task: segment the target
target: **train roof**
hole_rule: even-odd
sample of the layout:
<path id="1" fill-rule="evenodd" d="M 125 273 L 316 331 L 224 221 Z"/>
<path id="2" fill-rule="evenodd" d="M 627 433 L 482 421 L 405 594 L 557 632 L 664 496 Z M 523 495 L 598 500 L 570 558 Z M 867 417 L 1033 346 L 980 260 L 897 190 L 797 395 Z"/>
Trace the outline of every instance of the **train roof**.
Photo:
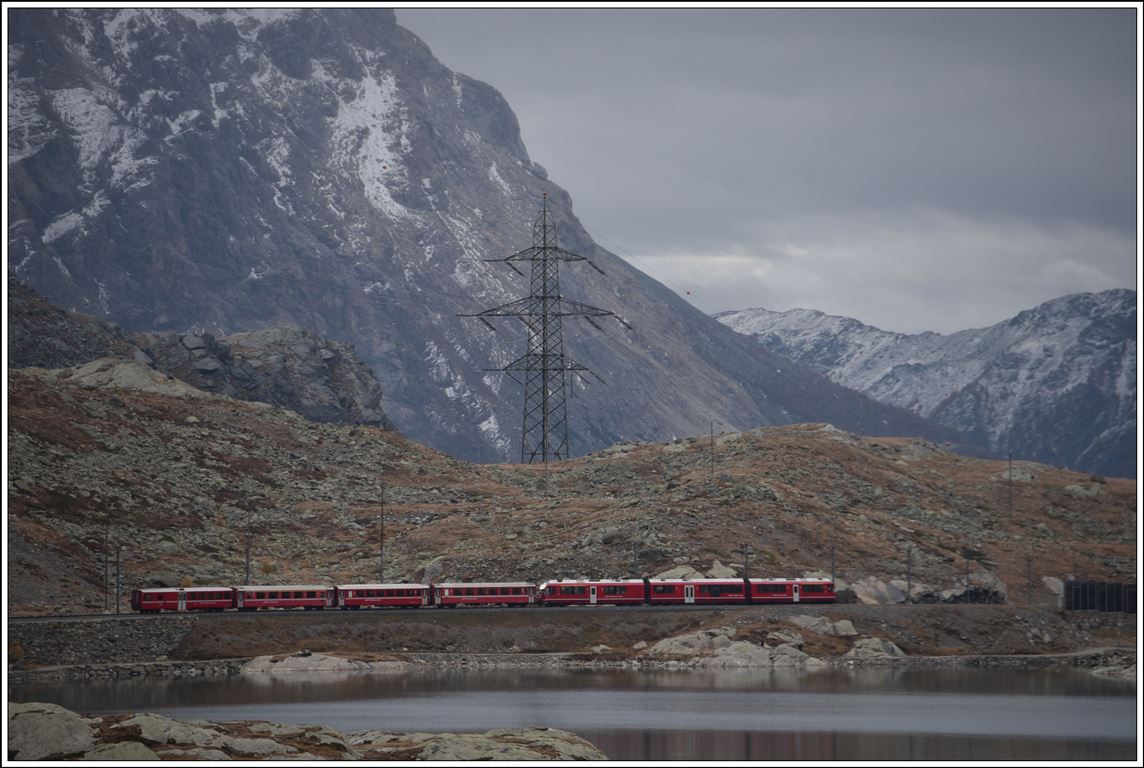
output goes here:
<path id="1" fill-rule="evenodd" d="M 284 585 L 247 585 L 234 587 L 240 591 L 281 591 L 285 590 L 294 591 L 309 591 L 328 590 L 333 587 L 330 585 L 295 585 L 288 584 Z"/>
<path id="2" fill-rule="evenodd" d="M 425 584 L 409 583 L 365 583 L 363 584 L 346 584 L 336 585 L 338 590 L 355 589 L 407 589 L 411 588 L 428 589 L 429 585 Z"/>
<path id="3" fill-rule="evenodd" d="M 827 578 L 750 578 L 749 582 L 784 583 L 831 583 L 831 579 Z"/>
<path id="4" fill-rule="evenodd" d="M 643 584 L 643 579 L 562 579 L 558 580 L 548 580 L 541 582 L 541 585 L 554 585 L 565 584 L 569 585 L 586 584 L 592 585 L 607 584 Z"/>
<path id="5" fill-rule="evenodd" d="M 715 583 L 742 583 L 743 579 L 740 577 L 728 577 L 724 578 L 651 578 L 647 580 L 652 584 L 660 583 L 688 583 L 692 584 Z"/>
<path id="6" fill-rule="evenodd" d="M 225 586 L 203 586 L 199 587 L 168 587 L 144 588 L 137 590 L 142 593 L 167 592 L 173 591 L 194 592 L 211 592 L 231 590 L 233 587 Z"/>
<path id="7" fill-rule="evenodd" d="M 537 584 L 530 582 L 453 582 L 443 583 L 434 583 L 434 587 L 439 588 L 456 588 L 460 587 L 471 588 L 506 587 L 535 587 Z"/>

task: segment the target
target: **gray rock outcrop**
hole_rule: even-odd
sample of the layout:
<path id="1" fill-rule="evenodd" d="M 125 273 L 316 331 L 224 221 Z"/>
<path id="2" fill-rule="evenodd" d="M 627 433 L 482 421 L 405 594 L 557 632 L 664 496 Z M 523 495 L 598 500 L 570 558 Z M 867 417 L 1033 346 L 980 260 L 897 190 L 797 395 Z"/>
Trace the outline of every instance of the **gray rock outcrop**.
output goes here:
<path id="1" fill-rule="evenodd" d="M 78 759 L 89 761 L 250 760 L 493 760 L 530 761 L 564 759 L 599 760 L 607 757 L 587 741 L 572 733 L 549 728 L 499 729 L 480 734 L 367 732 L 341 733 L 328 727 L 243 721 L 231 722 L 184 722 L 148 713 L 86 717 L 54 704 L 9 702 L 8 729 L 8 757 L 13 760 Z"/>
<path id="2" fill-rule="evenodd" d="M 879 658 L 897 658 L 907 656 L 897 645 L 890 641 L 879 638 L 864 638 L 857 641 L 844 656 L 844 658 L 866 659 Z"/>
<path id="3" fill-rule="evenodd" d="M 92 727 L 77 714 L 58 705 L 43 703 L 9 703 L 7 732 L 8 736 L 7 752 L 9 759 L 22 760 L 60 759 L 78 756 L 91 750 L 96 746 Z"/>

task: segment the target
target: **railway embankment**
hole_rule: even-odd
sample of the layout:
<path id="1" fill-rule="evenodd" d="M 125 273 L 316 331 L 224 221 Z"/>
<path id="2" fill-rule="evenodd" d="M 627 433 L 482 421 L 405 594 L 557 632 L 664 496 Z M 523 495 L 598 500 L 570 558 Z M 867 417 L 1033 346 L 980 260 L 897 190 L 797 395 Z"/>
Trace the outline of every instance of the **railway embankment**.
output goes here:
<path id="1" fill-rule="evenodd" d="M 355 664 L 402 664 L 444 666 L 563 666 L 640 668 L 764 666 L 806 668 L 839 665 L 879 664 L 1063 666 L 1135 670 L 1136 624 L 1134 614 L 1072 614 L 1008 605 L 855 605 L 779 606 L 740 608 L 648 608 L 482 609 L 241 614 L 44 620 L 8 623 L 9 679 L 92 678 L 236 674 L 253 657 L 268 657 L 264 671 L 316 663 L 316 659 L 279 665 L 282 660 L 322 655 Z"/>

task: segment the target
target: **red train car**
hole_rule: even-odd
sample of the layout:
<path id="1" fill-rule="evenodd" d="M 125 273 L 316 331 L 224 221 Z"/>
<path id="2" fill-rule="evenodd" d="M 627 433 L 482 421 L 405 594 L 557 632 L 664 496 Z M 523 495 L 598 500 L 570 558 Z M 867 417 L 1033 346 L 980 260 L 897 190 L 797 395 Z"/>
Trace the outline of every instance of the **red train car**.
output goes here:
<path id="1" fill-rule="evenodd" d="M 403 608 L 418 607 L 430 604 L 431 586 L 424 584 L 352 584 L 336 586 L 337 606 L 342 609 L 353 610 L 364 608 L 398 607 Z"/>
<path id="2" fill-rule="evenodd" d="M 731 604 L 747 602 L 744 579 L 648 579 L 647 583 L 648 593 L 648 602 L 653 605 L 662 604 Z"/>
<path id="3" fill-rule="evenodd" d="M 187 587 L 185 588 L 157 588 L 132 590 L 130 597 L 130 603 L 133 610 L 143 613 L 158 613 L 164 611 L 180 612 L 199 611 L 220 611 L 235 607 L 235 589 L 227 587 Z"/>
<path id="4" fill-rule="evenodd" d="M 440 583 L 432 585 L 433 603 L 438 606 L 453 607 L 460 605 L 491 605 L 524 606 L 535 604 L 537 596 L 537 584 L 518 582 L 490 583 Z"/>
<path id="5" fill-rule="evenodd" d="M 321 610 L 336 605 L 335 587 L 322 585 L 259 585 L 235 587 L 235 607 L 241 611 L 250 611 L 262 609 L 289 609 L 302 608 L 306 610 Z"/>
<path id="6" fill-rule="evenodd" d="M 567 605 L 595 605 L 599 604 L 612 605 L 636 605 L 645 603 L 646 593 L 646 582 L 637 578 L 628 580 L 590 580 L 584 581 L 570 580 L 541 582 L 538 589 L 538 600 L 541 604 L 554 606 Z"/>
<path id="7" fill-rule="evenodd" d="M 750 579 L 750 593 L 749 601 L 755 604 L 782 603 L 836 603 L 837 596 L 832 581 L 823 579 L 795 579 L 771 578 L 769 579 Z"/>

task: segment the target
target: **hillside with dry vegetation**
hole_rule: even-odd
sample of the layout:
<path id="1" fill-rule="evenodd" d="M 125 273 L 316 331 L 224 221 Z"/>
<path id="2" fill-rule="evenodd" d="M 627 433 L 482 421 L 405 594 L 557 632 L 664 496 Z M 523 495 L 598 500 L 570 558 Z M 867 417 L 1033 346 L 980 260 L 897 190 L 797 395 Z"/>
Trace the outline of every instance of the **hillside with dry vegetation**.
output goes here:
<path id="1" fill-rule="evenodd" d="M 913 579 L 945 588 L 961 581 L 969 555 L 973 570 L 991 573 L 1007 585 L 1013 601 L 1023 601 L 1030 580 L 1040 593 L 1043 576 L 1133 580 L 1136 566 L 1136 481 L 1092 476 L 1026 462 L 989 461 L 959 456 L 929 442 L 903 438 L 863 438 L 820 424 L 774 427 L 659 444 L 620 444 L 599 453 L 549 466 L 481 465 L 457 461 L 381 428 L 314 423 L 288 410 L 200 392 L 135 363 L 110 362 L 101 369 L 9 370 L 8 569 L 9 610 L 15 615 L 103 608 L 104 552 L 121 544 L 125 592 L 133 586 L 242 583 L 246 534 L 252 536 L 252 580 L 256 583 L 341 583 L 377 580 L 383 513 L 385 580 L 407 581 L 629 576 L 689 567 L 703 573 L 742 573 L 742 546 L 751 544 L 751 576 L 829 573 L 833 551 L 837 576 L 847 580 L 904 578 L 909 554 Z"/>

